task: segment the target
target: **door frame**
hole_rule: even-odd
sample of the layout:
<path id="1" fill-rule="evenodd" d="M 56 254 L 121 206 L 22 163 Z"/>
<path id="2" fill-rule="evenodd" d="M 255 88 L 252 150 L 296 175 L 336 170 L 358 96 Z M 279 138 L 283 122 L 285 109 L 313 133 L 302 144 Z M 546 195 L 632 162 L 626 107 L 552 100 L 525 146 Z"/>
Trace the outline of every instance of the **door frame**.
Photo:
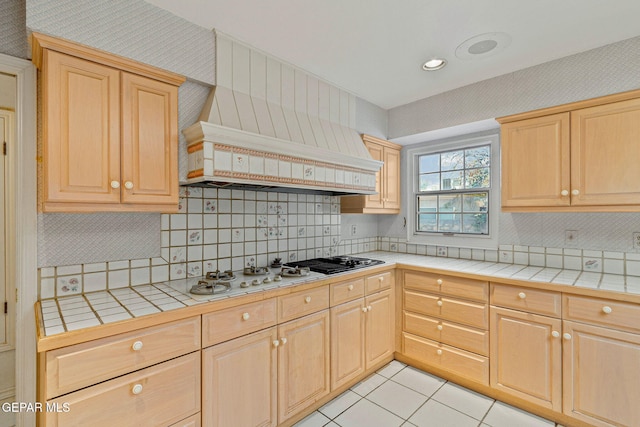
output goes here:
<path id="1" fill-rule="evenodd" d="M 36 402 L 36 330 L 34 308 L 38 293 L 37 276 L 37 172 L 36 164 L 37 146 L 36 96 L 37 74 L 34 65 L 29 61 L 0 53 L 0 71 L 16 76 L 15 138 L 13 146 L 7 146 L 7 176 L 10 181 L 7 187 L 7 221 L 8 227 L 7 240 L 10 257 L 7 261 L 7 275 L 15 283 L 17 300 L 15 317 L 16 381 L 15 401 L 20 402 Z M 31 412 L 19 412 L 16 417 L 17 427 L 35 425 L 35 414 Z"/>

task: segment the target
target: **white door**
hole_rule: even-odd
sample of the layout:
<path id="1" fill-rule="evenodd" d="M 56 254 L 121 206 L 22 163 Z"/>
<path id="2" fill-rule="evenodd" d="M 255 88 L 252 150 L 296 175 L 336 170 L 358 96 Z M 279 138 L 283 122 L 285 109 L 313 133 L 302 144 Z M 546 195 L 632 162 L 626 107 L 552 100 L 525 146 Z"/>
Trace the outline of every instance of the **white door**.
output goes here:
<path id="1" fill-rule="evenodd" d="M 8 206 L 6 202 L 7 176 L 7 157 L 4 153 L 4 142 L 8 145 L 12 142 L 14 125 L 14 112 L 0 108 L 0 157 L 0 402 L 4 403 L 13 401 L 15 392 L 15 370 L 14 329 L 13 315 L 15 317 L 15 304 L 9 304 L 9 291 L 7 287 L 7 227 L 6 214 Z M 15 424 L 15 414 L 0 412 L 0 425 L 11 426 Z"/>

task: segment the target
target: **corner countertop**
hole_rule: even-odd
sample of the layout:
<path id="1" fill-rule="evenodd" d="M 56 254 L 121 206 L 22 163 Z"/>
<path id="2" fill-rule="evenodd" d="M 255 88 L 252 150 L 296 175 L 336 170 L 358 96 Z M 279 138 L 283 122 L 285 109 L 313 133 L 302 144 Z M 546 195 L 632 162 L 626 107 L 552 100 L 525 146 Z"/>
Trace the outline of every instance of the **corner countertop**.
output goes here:
<path id="1" fill-rule="evenodd" d="M 315 286 L 331 283 L 354 274 L 369 271 L 373 272 L 391 267 L 414 268 L 445 273 L 449 272 L 474 278 L 540 288 L 629 301 L 640 303 L 640 277 L 609 274 L 597 272 L 559 269 L 523 265 L 376 251 L 353 255 L 384 260 L 385 264 L 345 273 L 329 276 L 318 274 L 287 283 L 286 287 L 275 284 L 230 295 L 221 294 L 205 299 L 194 299 L 186 290 L 193 279 L 185 279 L 95 292 L 39 301 L 36 306 L 38 311 L 39 340 L 59 337 L 72 333 L 76 336 L 84 330 L 112 324 L 123 326 L 112 330 L 118 333 L 138 327 L 145 327 L 161 321 L 156 316 L 168 312 L 174 312 L 174 318 L 186 317 L 221 308 L 291 292 L 295 288 L 311 284 Z M 130 320 L 148 317 L 149 322 L 132 327 Z M 48 345 L 42 345 L 43 349 L 52 348 Z"/>

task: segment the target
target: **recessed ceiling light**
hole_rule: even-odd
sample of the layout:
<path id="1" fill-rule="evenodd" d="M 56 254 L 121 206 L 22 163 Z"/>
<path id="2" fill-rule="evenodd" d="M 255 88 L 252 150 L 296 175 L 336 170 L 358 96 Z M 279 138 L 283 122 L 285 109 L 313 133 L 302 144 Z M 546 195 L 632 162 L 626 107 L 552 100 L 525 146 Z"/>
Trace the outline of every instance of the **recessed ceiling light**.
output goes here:
<path id="1" fill-rule="evenodd" d="M 457 47 L 455 53 L 457 58 L 464 59 L 473 59 L 491 56 L 507 48 L 511 42 L 511 37 L 507 33 L 499 32 L 494 32 L 492 33 L 486 33 L 475 36 L 465 41 Z"/>
<path id="2" fill-rule="evenodd" d="M 422 69 L 426 71 L 433 71 L 438 70 L 444 67 L 447 63 L 448 62 L 444 59 L 438 58 L 434 58 L 427 61 L 423 64 Z"/>

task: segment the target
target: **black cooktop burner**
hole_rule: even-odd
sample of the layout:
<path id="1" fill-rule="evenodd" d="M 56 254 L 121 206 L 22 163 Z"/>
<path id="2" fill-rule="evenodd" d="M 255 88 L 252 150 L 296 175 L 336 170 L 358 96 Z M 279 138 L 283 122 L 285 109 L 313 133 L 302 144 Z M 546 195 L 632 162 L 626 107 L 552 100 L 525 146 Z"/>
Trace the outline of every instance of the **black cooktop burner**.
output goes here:
<path id="1" fill-rule="evenodd" d="M 346 256 L 335 256 L 337 257 L 318 258 L 295 262 L 291 262 L 285 265 L 287 266 L 294 267 L 307 267 L 312 271 L 327 274 L 334 274 L 385 263 L 384 261 L 365 258 Z"/>

